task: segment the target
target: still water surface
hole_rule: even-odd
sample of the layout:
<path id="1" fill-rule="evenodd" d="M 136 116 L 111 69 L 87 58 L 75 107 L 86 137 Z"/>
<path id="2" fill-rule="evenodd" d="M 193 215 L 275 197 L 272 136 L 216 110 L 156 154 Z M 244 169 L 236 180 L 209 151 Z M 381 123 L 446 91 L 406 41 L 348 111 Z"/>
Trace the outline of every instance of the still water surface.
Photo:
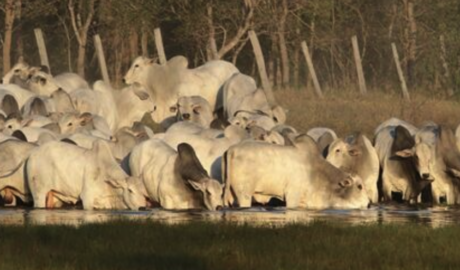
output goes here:
<path id="1" fill-rule="evenodd" d="M 159 209 L 144 211 L 89 211 L 72 209 L 60 210 L 27 209 L 7 208 L 0 208 L 0 224 L 14 224 L 18 225 L 37 224 L 64 224 L 76 226 L 87 223 L 101 223 L 120 219 L 137 220 L 150 220 L 170 224 L 174 224 L 198 221 L 223 222 L 241 224 L 248 224 L 256 226 L 279 226 L 296 223 L 305 224 L 314 221 L 328 221 L 343 224 L 362 224 L 413 223 L 424 224 L 433 227 L 441 227 L 447 225 L 460 224 L 460 208 L 456 207 L 438 206 L 433 207 L 421 206 L 393 205 L 378 205 L 365 210 L 323 210 L 319 211 L 299 209 L 300 210 L 287 209 L 282 207 L 268 208 L 259 207 L 247 209 L 235 209 L 212 212 L 195 210 L 191 211 L 170 211 Z"/>

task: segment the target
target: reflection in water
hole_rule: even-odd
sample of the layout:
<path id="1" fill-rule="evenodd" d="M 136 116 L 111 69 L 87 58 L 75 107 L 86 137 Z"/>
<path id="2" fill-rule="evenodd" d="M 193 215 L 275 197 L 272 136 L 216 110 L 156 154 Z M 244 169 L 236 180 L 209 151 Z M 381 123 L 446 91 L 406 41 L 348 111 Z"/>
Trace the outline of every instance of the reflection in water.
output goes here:
<path id="1" fill-rule="evenodd" d="M 429 207 L 398 205 L 380 205 L 364 210 L 323 210 L 319 211 L 299 209 L 288 209 L 280 207 L 270 208 L 231 209 L 215 212 L 201 211 L 197 210 L 191 211 L 169 211 L 161 209 L 155 209 L 148 211 L 95 211 L 73 210 L 14 209 L 0 208 L 0 224 L 13 224 L 17 225 L 28 224 L 64 224 L 77 226 L 81 224 L 106 222 L 120 219 L 137 220 L 151 220 L 169 224 L 176 224 L 195 221 L 223 222 L 241 224 L 251 224 L 255 226 L 279 226 L 296 223 L 304 224 L 314 221 L 327 221 L 340 224 L 405 223 L 415 223 L 426 224 L 433 227 L 439 227 L 460 222 L 460 208 L 443 206 Z"/>

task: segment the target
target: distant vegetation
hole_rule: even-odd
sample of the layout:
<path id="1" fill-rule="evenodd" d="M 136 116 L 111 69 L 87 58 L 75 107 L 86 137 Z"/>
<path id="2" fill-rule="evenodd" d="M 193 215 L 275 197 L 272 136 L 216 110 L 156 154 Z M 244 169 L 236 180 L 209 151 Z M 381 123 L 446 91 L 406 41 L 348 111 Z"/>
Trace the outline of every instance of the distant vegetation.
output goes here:
<path id="1" fill-rule="evenodd" d="M 243 0 L 227 1 L 205 0 L 104 0 L 3 0 L 0 4 L 0 26 L 3 30 L 0 45 L 3 50 L 3 71 L 8 70 L 20 55 L 33 65 L 40 64 L 33 29 L 39 27 L 44 33 L 50 59 L 51 70 L 55 73 L 71 70 L 83 74 L 91 81 L 100 78 L 93 42 L 93 34 L 101 34 L 111 77 L 117 85 L 133 60 L 137 55 L 156 56 L 153 29 L 161 27 L 167 58 L 180 54 L 188 57 L 191 66 L 197 66 L 208 60 L 218 58 L 234 62 L 242 72 L 258 77 L 251 45 L 247 37 L 247 31 L 253 29 L 258 34 L 265 56 L 269 77 L 275 86 L 303 88 L 311 83 L 299 43 L 305 39 L 309 45 L 321 84 L 325 88 L 340 90 L 345 86 L 356 86 L 357 82 L 355 65 L 352 52 L 351 37 L 357 34 L 367 85 L 379 89 L 389 87 L 393 93 L 399 93 L 399 86 L 390 46 L 393 41 L 397 45 L 405 74 L 411 91 L 422 88 L 448 96 L 458 89 L 460 82 L 460 21 L 458 17 L 460 6 L 457 0 L 399 0 L 379 1 L 357 0 Z"/>
<path id="2" fill-rule="evenodd" d="M 357 269 L 454 269 L 458 267 L 460 260 L 458 253 L 460 246 L 460 227 L 456 226 L 433 229 L 417 224 L 395 225 L 361 225 L 349 227 L 327 223 L 313 223 L 309 225 L 290 225 L 278 228 L 257 227 L 199 222 L 181 225 L 165 225 L 149 222 L 125 222 L 121 221 L 105 224 L 82 225 L 78 228 L 67 226 L 8 226 L 0 225 L 0 269 L 181 269 Z"/>

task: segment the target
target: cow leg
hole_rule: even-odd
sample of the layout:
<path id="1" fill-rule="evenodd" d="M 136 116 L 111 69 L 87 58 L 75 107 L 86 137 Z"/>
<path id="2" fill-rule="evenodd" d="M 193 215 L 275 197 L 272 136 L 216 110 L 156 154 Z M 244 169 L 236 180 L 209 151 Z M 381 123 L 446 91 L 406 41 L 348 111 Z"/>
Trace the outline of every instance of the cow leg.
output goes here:
<path id="1" fill-rule="evenodd" d="M 4 202 L 5 206 L 12 206 L 15 200 L 14 195 L 10 189 L 9 188 L 5 188 L 3 191 L 4 194 L 3 197 Z"/>
<path id="2" fill-rule="evenodd" d="M 387 177 L 384 173 L 382 181 L 382 189 L 383 193 L 384 201 L 391 201 L 392 197 L 391 192 L 392 194 L 391 186 L 390 182 L 389 184 L 388 175 Z"/>
<path id="3" fill-rule="evenodd" d="M 296 208 L 299 206 L 300 200 L 300 192 L 297 190 L 290 192 L 285 195 L 286 208 Z"/>
<path id="4" fill-rule="evenodd" d="M 434 187 L 436 186 L 432 186 L 432 199 L 434 204 L 439 204 L 441 203 L 440 199 L 441 195 L 437 188 Z"/>
<path id="5" fill-rule="evenodd" d="M 47 193 L 40 193 L 38 194 L 33 194 L 33 200 L 34 208 L 46 208 L 47 197 Z"/>
<path id="6" fill-rule="evenodd" d="M 247 208 L 251 207 L 252 203 L 252 196 L 247 194 L 238 194 L 236 196 L 238 203 L 239 207 L 243 207 Z"/>
<path id="7" fill-rule="evenodd" d="M 51 209 L 54 207 L 54 195 L 53 191 L 49 191 L 46 196 L 46 208 Z"/>
<path id="8" fill-rule="evenodd" d="M 449 188 L 446 193 L 446 202 L 448 205 L 452 205 L 455 204 L 455 196 L 454 192 L 452 188 Z"/>

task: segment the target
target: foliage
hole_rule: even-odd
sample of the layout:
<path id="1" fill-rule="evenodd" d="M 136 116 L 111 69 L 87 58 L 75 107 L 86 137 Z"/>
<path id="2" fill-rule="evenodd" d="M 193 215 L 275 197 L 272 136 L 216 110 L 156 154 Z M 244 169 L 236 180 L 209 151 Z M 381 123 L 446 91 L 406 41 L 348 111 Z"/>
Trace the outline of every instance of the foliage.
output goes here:
<path id="1" fill-rule="evenodd" d="M 460 3 L 455 0 L 400 0 L 378 1 L 354 0 L 296 0 L 288 1 L 288 14 L 284 31 L 280 33 L 280 24 L 283 0 L 242 0 L 228 1 L 206 0 L 135 0 L 131 1 L 113 0 L 97 0 L 97 16 L 90 30 L 86 66 L 88 79 L 93 80 L 100 77 L 91 36 L 99 32 L 103 40 L 111 77 L 115 80 L 120 80 L 136 53 L 140 55 L 141 35 L 148 35 L 148 55 L 156 55 L 153 39 L 153 29 L 161 26 L 167 57 L 181 54 L 187 56 L 192 66 L 198 66 L 208 59 L 209 39 L 213 28 L 218 51 L 238 32 L 244 22 L 250 6 L 254 8 L 254 15 L 250 20 L 250 27 L 258 32 L 267 62 L 269 75 L 275 84 L 278 71 L 284 68 L 280 63 L 280 45 L 276 34 L 284 35 L 288 49 L 290 72 L 296 74 L 291 77 L 292 85 L 307 85 L 306 68 L 298 44 L 305 39 L 310 46 L 321 84 L 337 88 L 344 83 L 356 82 L 356 75 L 351 46 L 351 36 L 358 36 L 367 84 L 375 87 L 385 82 L 398 83 L 390 47 L 391 41 L 397 44 L 403 65 L 408 61 L 408 19 L 404 3 L 414 3 L 414 17 L 417 24 L 416 45 L 415 86 L 438 88 L 458 87 L 460 80 L 460 49 L 457 45 L 460 37 L 460 22 L 457 18 L 460 10 Z M 44 30 L 53 72 L 62 72 L 76 68 L 78 45 L 70 23 L 67 1 L 15 0 L 21 3 L 21 16 L 15 20 L 13 39 L 16 44 L 23 40 L 24 46 L 14 46 L 11 54 L 14 61 L 20 55 L 33 64 L 39 64 L 33 31 L 36 26 Z M 223 55 L 223 59 L 235 62 L 243 72 L 256 76 L 251 49 L 244 34 L 232 49 Z M 445 77 L 440 55 L 439 35 L 445 35 L 447 62 L 450 72 L 450 78 Z M 0 22 L 4 21 L 5 12 L 0 12 Z M 208 13 L 208 6 L 214 11 L 211 19 Z M 0 5 L 0 10 L 5 10 L 4 3 Z M 89 0 L 80 0 L 83 4 Z"/>

